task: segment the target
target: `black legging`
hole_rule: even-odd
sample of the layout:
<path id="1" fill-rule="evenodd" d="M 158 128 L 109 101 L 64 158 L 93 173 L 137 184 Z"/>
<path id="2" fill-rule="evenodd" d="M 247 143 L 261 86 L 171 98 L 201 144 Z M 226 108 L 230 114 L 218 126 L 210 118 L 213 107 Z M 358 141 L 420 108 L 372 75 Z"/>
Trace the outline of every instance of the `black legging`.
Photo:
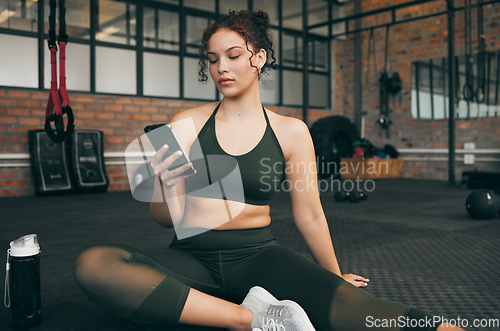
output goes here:
<path id="1" fill-rule="evenodd" d="M 180 240 L 174 239 L 168 249 L 143 251 L 121 246 L 116 248 L 122 257 L 117 261 L 98 253 L 99 249 L 90 249 L 80 256 L 77 271 L 77 281 L 89 297 L 121 316 L 136 322 L 151 324 L 168 324 L 177 323 L 191 288 L 240 304 L 252 286 L 262 286 L 280 300 L 285 299 L 293 300 L 303 307 L 317 330 L 374 330 L 373 321 L 392 321 L 392 325 L 385 330 L 410 330 L 410 328 L 401 328 L 397 321 L 409 318 L 433 318 L 400 303 L 376 298 L 364 290 L 345 282 L 342 278 L 295 252 L 278 244 L 269 227 L 239 230 L 212 230 Z M 427 330 L 424 326 L 418 330 Z"/>

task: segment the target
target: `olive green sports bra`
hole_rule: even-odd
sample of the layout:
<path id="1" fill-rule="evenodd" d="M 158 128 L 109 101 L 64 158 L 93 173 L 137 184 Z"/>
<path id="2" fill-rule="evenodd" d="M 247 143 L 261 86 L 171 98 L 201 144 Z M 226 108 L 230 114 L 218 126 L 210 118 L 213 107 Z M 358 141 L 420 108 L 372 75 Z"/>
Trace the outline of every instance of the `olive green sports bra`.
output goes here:
<path id="1" fill-rule="evenodd" d="M 230 155 L 223 150 L 217 141 L 215 127 L 215 116 L 219 108 L 220 102 L 198 135 L 199 144 L 193 144 L 189 154 L 197 173 L 185 179 L 186 194 L 192 196 L 238 201 L 254 205 L 267 205 L 269 201 L 281 188 L 281 184 L 285 178 L 285 160 L 282 150 L 271 126 L 264 107 L 263 108 L 267 126 L 264 135 L 254 149 L 242 155 Z M 226 180 L 236 173 L 237 180 Z M 213 190 L 202 189 L 211 185 L 217 189 Z M 193 160 L 192 156 L 200 156 L 204 156 Z M 239 168 L 239 173 L 234 170 Z M 238 192 L 238 182 L 240 187 Z"/>

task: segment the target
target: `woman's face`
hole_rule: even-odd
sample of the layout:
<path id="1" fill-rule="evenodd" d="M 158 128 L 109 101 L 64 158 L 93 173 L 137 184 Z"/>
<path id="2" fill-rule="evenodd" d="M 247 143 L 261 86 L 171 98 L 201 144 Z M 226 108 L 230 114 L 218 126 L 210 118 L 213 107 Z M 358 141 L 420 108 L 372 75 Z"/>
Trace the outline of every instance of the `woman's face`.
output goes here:
<path id="1" fill-rule="evenodd" d="M 235 32 L 230 30 L 219 30 L 211 36 L 208 42 L 207 56 L 209 61 L 209 70 L 212 78 L 221 94 L 227 97 L 234 97 L 240 95 L 249 89 L 254 84 L 258 85 L 258 72 L 256 68 L 251 66 L 249 59 L 253 54 L 247 50 L 245 42 L 242 36 Z M 265 62 L 265 51 L 262 50 L 258 53 L 254 54 L 252 61 L 253 65 L 261 69 Z M 249 49 L 254 49 L 249 44 Z"/>

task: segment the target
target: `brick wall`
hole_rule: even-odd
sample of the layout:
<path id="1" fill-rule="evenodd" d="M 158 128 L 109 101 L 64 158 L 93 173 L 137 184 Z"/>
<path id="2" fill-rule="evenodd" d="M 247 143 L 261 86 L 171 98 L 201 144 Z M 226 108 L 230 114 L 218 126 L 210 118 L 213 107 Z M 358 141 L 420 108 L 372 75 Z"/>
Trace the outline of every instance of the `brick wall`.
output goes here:
<path id="1" fill-rule="evenodd" d="M 390 27 L 389 48 L 389 62 L 397 69 L 403 81 L 403 89 L 400 97 L 391 99 L 390 106 L 392 123 L 391 136 L 388 140 L 383 132 L 382 136 L 377 122 L 379 114 L 379 93 L 377 85 L 367 84 L 366 75 L 369 65 L 368 49 L 369 31 L 362 32 L 363 94 L 362 108 L 366 121 L 365 137 L 378 147 L 391 144 L 400 149 L 415 148 L 448 149 L 448 120 L 435 120 L 413 119 L 411 113 L 411 66 L 414 61 L 447 57 L 448 44 L 447 19 L 446 14 L 434 17 L 396 25 Z M 335 92 L 335 108 L 354 121 L 354 34 L 347 36 L 345 41 L 337 41 L 335 55 L 337 88 Z M 493 117 L 488 118 L 456 119 L 456 149 L 462 149 L 465 142 L 475 142 L 478 149 L 500 149 L 500 119 Z M 405 153 L 405 177 L 447 180 L 448 176 L 447 155 Z M 484 32 L 486 36 L 486 51 L 500 51 L 500 3 L 484 6 Z M 396 12 L 396 18 L 399 20 L 446 11 L 446 1 L 442 0 L 410 7 Z M 471 165 L 464 165 L 460 155 L 457 158 L 455 175 L 458 180 L 463 170 L 499 171 L 500 167 L 500 155 L 482 155 L 477 157 L 488 160 Z M 463 11 L 456 11 L 455 16 L 455 39 L 456 55 L 464 55 L 464 18 Z M 380 73 L 384 66 L 385 28 L 375 29 L 376 67 Z M 409 1 L 369 0 L 361 1 L 362 11 L 368 11 Z M 362 19 L 362 27 L 368 27 L 390 22 L 390 12 Z M 472 9 L 472 35 L 473 51 L 477 53 L 477 23 L 476 8 Z M 353 5 L 351 2 L 346 10 L 347 15 L 353 14 Z M 374 68 L 373 54 L 370 58 L 370 70 Z M 463 6 L 463 1 L 454 1 L 457 7 Z M 377 80 L 377 76 L 369 78 L 372 82 Z M 418 157 L 421 161 L 411 161 Z M 344 72 L 344 62 L 347 66 Z"/>
<path id="2" fill-rule="evenodd" d="M 369 32 L 362 32 L 363 44 L 363 102 L 362 107 L 366 120 L 365 137 L 380 147 L 388 143 L 400 149 L 409 149 L 402 155 L 405 159 L 405 176 L 411 178 L 422 178 L 446 180 L 448 168 L 446 153 L 418 154 L 411 152 L 414 148 L 446 149 L 448 145 L 448 120 L 418 120 L 411 117 L 411 65 L 413 61 L 447 56 L 447 23 L 445 15 L 398 25 L 391 27 L 389 54 L 403 81 L 401 100 L 393 100 L 390 105 L 392 121 L 391 136 L 388 140 L 382 135 L 376 122 L 379 114 L 378 86 L 370 86 L 364 81 L 368 63 L 367 51 Z M 103 130 L 105 137 L 105 152 L 123 152 L 128 144 L 140 135 L 144 126 L 151 123 L 168 121 L 177 111 L 198 105 L 198 102 L 176 100 L 70 93 L 73 108 L 76 114 L 76 127 Z M 10 88 L 0 90 L 0 154 L 28 153 L 27 132 L 31 129 L 42 127 L 48 91 L 42 91 Z M 343 114 L 354 121 L 354 35 L 348 35 L 345 41 L 335 41 L 335 76 L 334 111 L 310 109 L 309 124 L 322 117 L 334 114 Z M 456 149 L 462 148 L 465 142 L 473 141 L 481 149 L 500 149 L 500 122 L 498 118 L 469 119 L 456 120 Z M 27 160 L 0 161 L 13 165 L 9 167 L 0 166 L 0 196 L 33 194 L 33 186 Z M 484 16 L 484 30 L 487 37 L 487 51 L 500 50 L 500 4 L 485 5 Z M 107 170 L 111 180 L 110 190 L 129 189 L 122 158 L 107 158 Z M 480 161 L 471 166 L 464 165 L 458 154 L 455 175 L 458 180 L 463 170 L 499 171 L 498 155 L 482 155 L 477 157 L 490 160 Z M 440 0 L 412 7 L 397 13 L 397 18 L 409 18 L 446 10 L 446 1 Z M 458 11 L 455 18 L 456 34 L 456 55 L 463 54 L 464 24 L 463 12 Z M 385 29 L 379 29 L 375 31 L 377 70 L 383 70 Z M 389 6 L 407 1 L 367 0 L 361 2 L 363 11 Z M 268 107 L 277 113 L 301 118 L 302 108 Z M 370 26 L 389 22 L 389 13 L 362 20 L 362 26 Z M 473 12 L 473 49 L 477 49 L 475 9 Z M 352 2 L 347 5 L 346 15 L 352 14 Z M 456 6 L 462 6 L 464 2 L 456 1 Z"/>
<path id="3" fill-rule="evenodd" d="M 106 167 L 110 182 L 109 190 L 124 190 L 129 189 L 128 180 L 124 163 L 124 158 L 120 156 L 109 156 L 109 152 L 123 153 L 130 142 L 142 135 L 144 126 L 154 123 L 168 122 L 174 114 L 180 110 L 196 106 L 205 102 L 161 99 L 104 95 L 95 95 L 70 92 L 71 105 L 75 115 L 75 124 L 77 129 L 92 129 L 104 131 L 104 153 L 108 155 L 106 159 Z M 41 129 L 44 124 L 46 102 L 49 95 L 48 91 L 38 91 L 12 88 L 0 89 L 0 154 L 7 155 L 13 155 L 13 158 L 0 160 L 0 196 L 34 195 L 34 188 L 27 156 L 28 150 L 28 131 L 32 129 Z M 266 107 L 271 110 L 284 115 L 301 118 L 302 108 Z M 318 118 L 331 114 L 330 110 L 317 110 L 311 109 L 310 121 L 314 121 Z"/>

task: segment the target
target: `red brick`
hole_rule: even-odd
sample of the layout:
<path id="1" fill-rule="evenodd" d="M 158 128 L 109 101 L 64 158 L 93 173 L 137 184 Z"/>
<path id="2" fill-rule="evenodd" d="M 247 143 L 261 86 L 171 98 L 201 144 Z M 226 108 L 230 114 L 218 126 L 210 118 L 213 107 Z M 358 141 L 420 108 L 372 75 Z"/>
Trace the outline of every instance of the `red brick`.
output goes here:
<path id="1" fill-rule="evenodd" d="M 20 107 L 37 108 L 41 108 L 41 103 L 40 101 L 28 100 L 19 100 L 19 105 Z"/>
<path id="2" fill-rule="evenodd" d="M 17 172 L 7 171 L 0 171 L 0 179 L 8 179 L 17 178 L 18 174 Z"/>
<path id="3" fill-rule="evenodd" d="M 81 103 L 71 103 L 71 107 L 73 111 L 77 111 L 78 112 L 83 111 L 85 108 L 85 104 Z"/>
<path id="4" fill-rule="evenodd" d="M 123 123 L 124 122 L 115 120 L 113 121 L 108 121 L 106 122 L 107 126 L 114 127 L 121 127 Z"/>
<path id="5" fill-rule="evenodd" d="M 106 104 L 104 108 L 107 111 L 115 111 L 119 112 L 123 111 L 123 105 L 111 104 Z"/>
<path id="6" fill-rule="evenodd" d="M 98 96 L 96 99 L 97 102 L 104 103 L 113 103 L 115 98 L 108 96 Z"/>
<path id="7" fill-rule="evenodd" d="M 135 114 L 133 118 L 135 119 L 133 120 L 142 120 L 149 121 L 151 119 L 151 115 L 145 114 Z"/>
<path id="8" fill-rule="evenodd" d="M 18 126 L 11 126 L 7 128 L 7 131 L 10 133 L 18 133 L 27 134 L 29 130 L 29 128 Z"/>
<path id="9" fill-rule="evenodd" d="M 462 123 L 457 123 L 456 125 L 457 129 L 461 129 L 470 128 L 471 126 L 470 122 L 460 122 Z"/>
<path id="10" fill-rule="evenodd" d="M 128 105 L 124 107 L 125 111 L 129 112 L 138 113 L 140 112 L 141 108 L 140 106 L 136 106 Z"/>
<path id="11" fill-rule="evenodd" d="M 123 168 L 115 167 L 111 167 L 107 168 L 107 171 L 108 175 L 117 174 L 122 174 L 124 173 L 124 169 Z"/>
<path id="12" fill-rule="evenodd" d="M 112 128 L 99 128 L 100 132 L 101 130 L 105 136 L 111 136 L 115 134 L 115 130 Z"/>
<path id="13" fill-rule="evenodd" d="M 149 105 L 150 103 L 150 99 L 144 98 L 137 98 L 133 99 L 133 104 L 142 105 Z"/>
<path id="14" fill-rule="evenodd" d="M 104 105 L 100 104 L 97 104 L 89 103 L 85 105 L 85 109 L 87 110 L 100 111 L 104 110 Z"/>
<path id="15" fill-rule="evenodd" d="M 130 104 L 132 103 L 132 99 L 128 97 L 119 97 L 115 99 L 115 103 L 120 104 Z"/>
<path id="16" fill-rule="evenodd" d="M 142 107 L 142 112 L 151 113 L 157 113 L 158 111 L 158 107 L 146 106 L 144 107 Z"/>
<path id="17" fill-rule="evenodd" d="M 6 93 L 6 91 L 4 90 L 0 90 L 0 97 L 3 97 Z"/>
<path id="18" fill-rule="evenodd" d="M 0 123 L 3 124 L 16 124 L 17 122 L 17 118 L 15 117 L 6 117 L 4 116 L 0 118 Z"/>
<path id="19" fill-rule="evenodd" d="M 104 126 L 105 126 L 105 121 L 101 120 L 90 119 L 86 120 L 85 119 L 85 124 L 90 126 L 94 128 L 100 128 Z"/>
<path id="20" fill-rule="evenodd" d="M 95 97 L 90 95 L 76 95 L 78 96 L 73 96 L 74 100 L 78 101 L 76 102 L 89 103 L 94 103 L 95 101 Z"/>
<path id="21" fill-rule="evenodd" d="M 25 187 L 27 184 L 27 180 L 7 180 L 6 182 L 6 186 L 11 187 Z"/>
<path id="22" fill-rule="evenodd" d="M 31 99 L 34 100 L 43 100 L 47 101 L 49 97 L 49 92 L 32 92 L 31 95 Z"/>
<path id="23" fill-rule="evenodd" d="M 179 108 L 183 107 L 183 102 L 180 100 L 169 100 L 168 103 L 168 107 L 173 108 Z"/>
<path id="24" fill-rule="evenodd" d="M 19 124 L 23 125 L 32 126 L 38 126 L 42 125 L 42 119 L 30 118 L 19 118 Z"/>
<path id="25" fill-rule="evenodd" d="M 31 111 L 31 115 L 32 117 L 36 117 L 45 118 L 46 112 L 46 110 L 44 109 L 32 109 Z"/>
<path id="26" fill-rule="evenodd" d="M 28 91 L 18 91 L 12 90 L 8 92 L 8 96 L 11 98 L 24 99 L 30 98 L 30 92 Z"/>
<path id="27" fill-rule="evenodd" d="M 128 177 L 126 176 L 111 176 L 111 180 L 114 182 L 124 181 L 128 181 Z"/>
<path id="28" fill-rule="evenodd" d="M 129 120 L 133 118 L 133 115 L 132 114 L 124 113 L 117 113 L 116 115 L 116 119 L 125 120 Z"/>
<path id="29" fill-rule="evenodd" d="M 151 115 L 151 120 L 155 121 L 164 122 L 168 122 L 169 118 L 169 117 L 170 116 L 161 114 L 157 114 L 155 115 Z"/>
<path id="30" fill-rule="evenodd" d="M 105 140 L 110 143 L 123 143 L 124 141 L 124 137 L 118 137 L 108 136 L 110 137 L 106 137 Z"/>
<path id="31" fill-rule="evenodd" d="M 156 106 L 166 106 L 168 105 L 168 101 L 164 99 L 152 99 L 151 101 L 151 105 Z"/>
<path id="32" fill-rule="evenodd" d="M 101 119 L 113 119 L 115 118 L 115 114 L 114 113 L 98 112 L 99 113 L 95 113 L 96 117 L 96 118 Z"/>
<path id="33" fill-rule="evenodd" d="M 0 196 L 6 197 L 9 196 L 16 196 L 16 191 L 11 189 L 2 189 L 4 190 L 0 190 Z"/>
<path id="34" fill-rule="evenodd" d="M 14 99 L 0 99 L 0 106 L 17 106 L 18 102 L 18 100 Z"/>
<path id="35" fill-rule="evenodd" d="M 77 114 L 75 114 L 75 118 L 89 119 L 93 119 L 96 118 L 96 114 L 95 112 L 83 111 L 82 111 Z"/>
<path id="36" fill-rule="evenodd" d="M 7 143 L 20 143 L 21 141 L 21 136 L 5 135 L 1 136 L 0 137 L 0 142 Z"/>
<path id="37" fill-rule="evenodd" d="M 18 116 L 29 116 L 30 112 L 30 110 L 25 108 L 11 108 L 7 109 L 7 115 Z"/>

